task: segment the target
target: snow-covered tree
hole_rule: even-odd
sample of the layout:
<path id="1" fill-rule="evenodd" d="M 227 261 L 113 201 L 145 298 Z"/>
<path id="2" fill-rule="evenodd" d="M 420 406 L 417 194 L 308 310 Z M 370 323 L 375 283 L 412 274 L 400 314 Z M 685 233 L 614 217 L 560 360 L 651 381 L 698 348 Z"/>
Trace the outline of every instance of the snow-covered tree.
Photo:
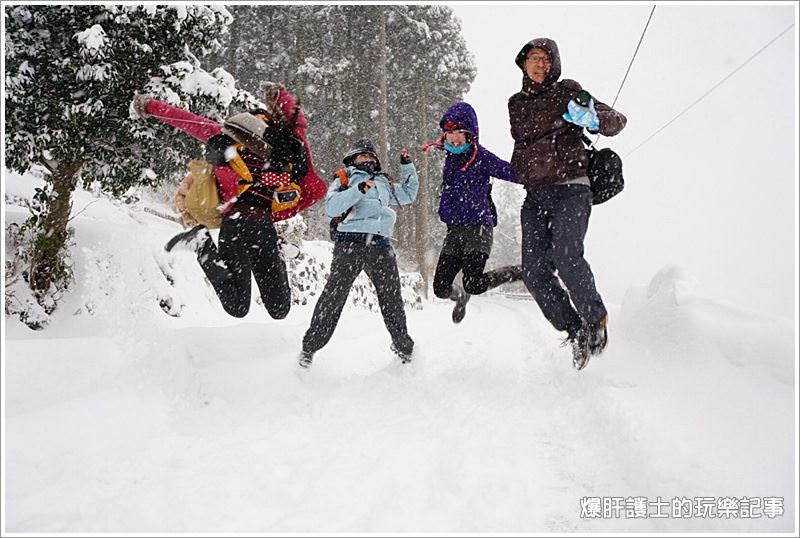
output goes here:
<path id="1" fill-rule="evenodd" d="M 462 36 L 460 23 L 447 6 L 384 6 L 364 5 L 288 6 L 244 6 L 231 7 L 234 18 L 229 34 L 223 39 L 225 49 L 216 59 L 219 65 L 236 74 L 237 81 L 247 90 L 257 93 L 265 80 L 281 81 L 299 97 L 309 120 L 308 137 L 318 171 L 327 179 L 340 164 L 342 156 L 356 138 L 371 137 L 382 154 L 384 167 L 395 174 L 399 169 L 398 151 L 403 145 L 412 150 L 439 136 L 438 119 L 449 105 L 463 97 L 476 74 L 474 62 Z M 425 274 L 431 273 L 431 250 L 438 248 L 442 235 L 436 215 L 437 194 L 440 183 L 441 154 L 424 158 L 417 154 L 416 161 L 422 182 L 419 198 L 412 208 L 400 208 L 397 230 L 401 257 Z M 328 223 L 320 204 L 305 212 L 310 237 L 327 237 Z"/>
<path id="2" fill-rule="evenodd" d="M 64 286 L 63 248 L 66 239 L 72 192 L 79 181 L 113 194 L 123 193 L 132 186 L 153 184 L 182 170 L 187 155 L 199 154 L 200 146 L 186 137 L 176 137 L 169 127 L 134 120 L 129 114 L 129 104 L 135 91 L 147 92 L 204 115 L 220 118 L 231 105 L 247 106 L 253 97 L 235 89 L 233 78 L 221 69 L 206 74 L 196 60 L 220 48 L 220 39 L 233 18 L 223 6 L 21 5 L 5 7 L 6 167 L 22 173 L 36 166 L 46 169 L 47 188 L 37 194 L 41 209 L 28 223 L 35 237 L 29 254 L 28 283 L 33 290 L 43 296 L 53 286 Z"/>

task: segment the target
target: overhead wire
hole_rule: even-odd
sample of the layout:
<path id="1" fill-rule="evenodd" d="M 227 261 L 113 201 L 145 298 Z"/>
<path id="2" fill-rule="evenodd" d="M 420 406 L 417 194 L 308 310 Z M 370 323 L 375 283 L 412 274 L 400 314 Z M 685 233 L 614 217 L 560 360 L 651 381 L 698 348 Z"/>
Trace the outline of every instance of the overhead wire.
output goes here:
<path id="1" fill-rule="evenodd" d="M 673 123 L 724 83 L 728 80 L 736 73 L 749 63 L 775 42 L 781 37 L 794 27 L 794 23 L 792 23 L 768 42 L 732 71 L 697 99 L 685 108 L 660 128 L 631 150 L 625 154 L 625 157 L 629 156 Z"/>

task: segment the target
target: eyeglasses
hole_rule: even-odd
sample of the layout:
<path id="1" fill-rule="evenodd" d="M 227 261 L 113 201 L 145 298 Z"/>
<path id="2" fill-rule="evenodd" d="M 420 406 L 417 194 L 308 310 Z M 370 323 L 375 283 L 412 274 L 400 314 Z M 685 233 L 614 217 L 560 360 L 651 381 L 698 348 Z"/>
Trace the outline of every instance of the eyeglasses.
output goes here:
<path id="1" fill-rule="evenodd" d="M 547 56 L 542 56 L 536 55 L 538 56 L 527 56 L 526 61 L 533 63 L 542 63 L 547 64 L 551 63 L 549 57 Z"/>

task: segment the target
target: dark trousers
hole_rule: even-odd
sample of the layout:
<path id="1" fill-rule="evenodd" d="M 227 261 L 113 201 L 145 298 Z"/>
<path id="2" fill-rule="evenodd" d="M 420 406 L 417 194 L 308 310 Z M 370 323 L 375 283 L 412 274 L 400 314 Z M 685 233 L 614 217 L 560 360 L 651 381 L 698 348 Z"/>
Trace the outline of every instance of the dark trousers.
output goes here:
<path id="1" fill-rule="evenodd" d="M 235 317 L 243 317 L 248 313 L 251 300 L 251 272 L 255 279 L 264 305 L 273 319 L 284 319 L 291 307 L 291 296 L 285 262 L 280 255 L 275 228 L 266 211 L 256 211 L 253 215 L 243 211 L 236 211 L 236 207 L 223 219 L 220 229 L 218 247 L 209 239 L 198 253 L 198 260 L 227 313 Z"/>
<path id="2" fill-rule="evenodd" d="M 584 241 L 592 206 L 592 191 L 587 185 L 555 185 L 536 189 L 529 189 L 521 211 L 523 281 L 545 316 L 557 330 L 568 331 L 571 336 L 579 329 L 583 320 L 589 323 L 598 323 L 606 314 L 606 309 L 597 290 L 591 269 L 584 257 Z"/>
<path id="3" fill-rule="evenodd" d="M 463 281 L 464 289 L 468 294 L 475 295 L 481 294 L 501 284 L 520 279 L 519 266 L 500 269 L 484 273 L 485 267 L 491 251 L 493 236 L 492 228 L 488 226 L 476 226 L 450 225 L 438 260 L 434 276 L 433 289 L 436 296 L 440 298 L 449 298 L 452 291 L 452 285 L 459 271 L 463 272 Z"/>
<path id="4" fill-rule="evenodd" d="M 435 271 L 433 285 L 434 294 L 440 298 L 449 298 L 452 291 L 452 285 L 459 271 L 463 271 L 463 280 L 464 290 L 471 295 L 483 294 L 489 287 L 489 275 L 483 272 L 488 259 L 488 254 L 472 251 L 459 257 L 445 254 L 440 254 Z"/>
<path id="5" fill-rule="evenodd" d="M 408 333 L 401 291 L 400 279 L 395 255 L 391 246 L 380 246 L 351 242 L 336 242 L 334 249 L 330 276 L 316 304 L 310 326 L 303 339 L 303 350 L 313 353 L 325 346 L 332 336 L 353 283 L 363 269 L 376 289 L 380 308 L 386 327 L 397 350 L 401 352 L 411 354 L 414 344 Z"/>

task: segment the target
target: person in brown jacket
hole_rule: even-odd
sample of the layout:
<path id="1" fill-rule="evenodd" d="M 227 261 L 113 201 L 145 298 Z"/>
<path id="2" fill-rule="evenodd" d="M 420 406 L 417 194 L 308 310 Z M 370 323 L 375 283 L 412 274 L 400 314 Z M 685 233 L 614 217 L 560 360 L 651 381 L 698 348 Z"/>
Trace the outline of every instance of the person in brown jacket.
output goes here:
<path id="1" fill-rule="evenodd" d="M 512 137 L 515 142 L 511 162 L 519 182 L 525 186 L 527 193 L 521 212 L 523 281 L 550 323 L 559 331 L 565 331 L 573 352 L 573 365 L 579 370 L 585 367 L 591 356 L 601 353 L 607 344 L 607 311 L 597 290 L 591 269 L 584 257 L 583 241 L 587 231 L 593 196 L 587 172 L 589 160 L 582 138 L 584 127 L 592 134 L 615 135 L 623 129 L 627 120 L 623 115 L 603 103 L 596 101 L 574 80 L 561 80 L 561 62 L 557 44 L 550 39 L 538 38 L 527 43 L 516 56 L 516 64 L 523 72 L 522 90 L 511 97 L 508 103 Z"/>

